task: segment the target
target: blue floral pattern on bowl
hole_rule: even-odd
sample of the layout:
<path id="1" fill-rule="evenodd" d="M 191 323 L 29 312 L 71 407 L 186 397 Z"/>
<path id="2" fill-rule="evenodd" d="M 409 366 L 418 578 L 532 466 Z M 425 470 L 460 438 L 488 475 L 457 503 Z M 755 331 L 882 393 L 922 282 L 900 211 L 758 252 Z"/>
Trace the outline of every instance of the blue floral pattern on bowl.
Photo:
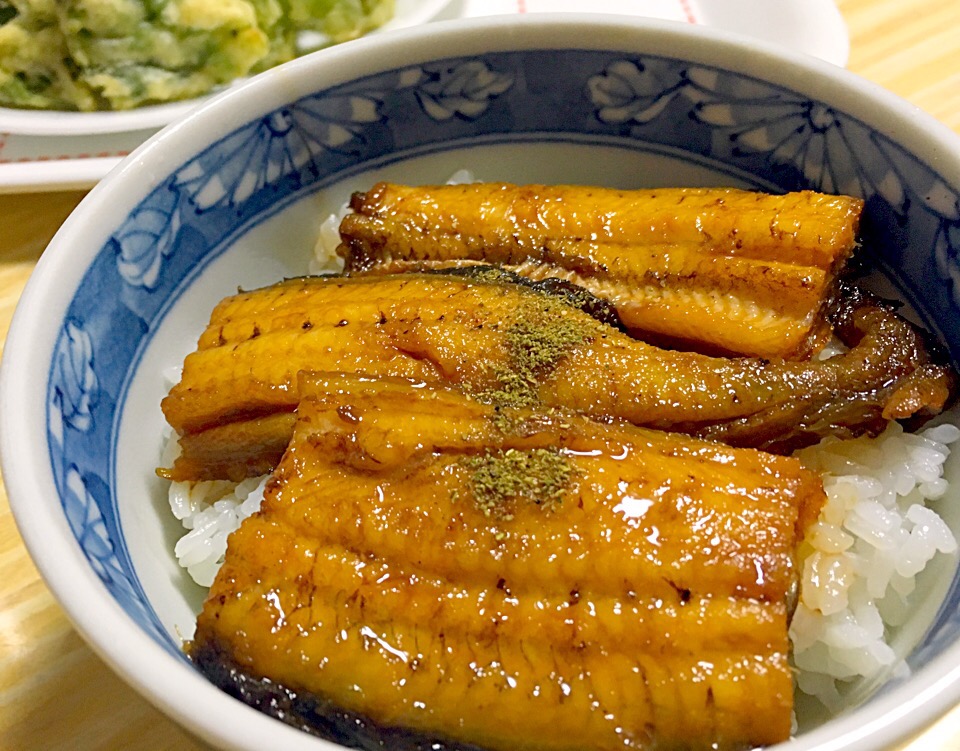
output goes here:
<path id="1" fill-rule="evenodd" d="M 123 410 L 126 386 L 148 341 L 171 303 L 203 265 L 224 250 L 232 239 L 301 197 L 373 162 L 460 146 L 480 134 L 487 143 L 577 138 L 632 149 L 662 151 L 756 176 L 757 181 L 788 190 L 808 188 L 859 195 L 868 202 L 862 232 L 882 267 L 896 270 L 896 280 L 927 322 L 960 320 L 960 194 L 927 165 L 842 109 L 734 72 L 666 58 L 592 51 L 536 50 L 446 60 L 384 73 L 319 92 L 243 125 L 171 173 L 118 227 L 88 270 L 71 303 L 48 380 L 48 445 L 62 504 L 77 542 L 107 588 L 131 617 L 174 653 L 180 649 L 149 606 L 125 546 L 114 493 L 118 410 Z M 955 585 L 939 620 L 910 661 L 918 667 L 960 629 L 960 616 L 951 614 L 960 598 Z M 960 327 L 937 329 L 955 358 L 960 352 Z M 908 254 L 903 227 L 909 222 L 913 244 Z M 575 133 L 556 123 L 580 123 Z"/>

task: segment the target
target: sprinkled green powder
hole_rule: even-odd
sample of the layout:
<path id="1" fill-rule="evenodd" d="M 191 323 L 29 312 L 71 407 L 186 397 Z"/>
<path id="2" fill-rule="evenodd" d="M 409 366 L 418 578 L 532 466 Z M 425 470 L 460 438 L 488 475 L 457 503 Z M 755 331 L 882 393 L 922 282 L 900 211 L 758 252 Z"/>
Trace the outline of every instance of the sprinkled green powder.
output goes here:
<path id="1" fill-rule="evenodd" d="M 562 359 L 589 337 L 593 330 L 591 323 L 576 316 L 566 302 L 535 292 L 520 306 L 514 319 L 505 330 L 509 361 L 498 367 L 495 373 L 496 386 L 474 394 L 477 398 L 500 407 L 523 407 L 538 404 L 538 385 Z"/>
<path id="2" fill-rule="evenodd" d="M 507 509 L 508 502 L 518 499 L 526 500 L 547 508 L 559 502 L 569 485 L 573 472 L 570 459 L 555 448 L 543 448 L 526 451 L 512 449 L 490 452 L 478 456 L 464 457 L 461 461 L 472 473 L 469 479 L 469 487 L 476 503 L 486 516 L 507 519 L 513 518 Z"/>

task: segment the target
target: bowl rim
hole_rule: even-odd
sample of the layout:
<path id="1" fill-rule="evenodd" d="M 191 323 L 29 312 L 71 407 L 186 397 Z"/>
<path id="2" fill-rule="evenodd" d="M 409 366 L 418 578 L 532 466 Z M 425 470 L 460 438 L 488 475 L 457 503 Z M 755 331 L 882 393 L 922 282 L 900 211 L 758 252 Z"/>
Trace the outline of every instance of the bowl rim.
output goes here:
<path id="1" fill-rule="evenodd" d="M 879 107 L 886 115 L 883 126 L 871 126 L 898 141 L 908 134 L 912 152 L 925 162 L 960 176 L 960 137 L 927 114 L 879 86 L 834 65 L 737 34 L 667 21 L 596 14 L 556 13 L 437 21 L 426 27 L 398 30 L 323 50 L 275 68 L 215 96 L 138 147 L 85 197 L 54 237 L 29 280 L 14 315 L 0 369 L 0 461 L 15 521 L 37 568 L 80 634 L 106 663 L 163 712 L 206 741 L 227 747 L 258 749 L 266 743 L 304 751 L 340 748 L 274 721 L 226 695 L 183 662 L 170 655 L 127 616 L 88 567 L 64 519 L 46 457 L 46 436 L 35 430 L 38 417 L 45 414 L 45 394 L 36 387 L 36 373 L 48 368 L 55 328 L 49 321 L 62 322 L 68 301 L 56 292 L 68 278 L 72 295 L 83 270 L 114 230 L 99 215 L 123 217 L 202 145 L 221 139 L 236 127 L 295 98 L 377 72 L 428 60 L 526 48 L 637 49 L 652 55 L 677 56 L 678 45 L 690 47 L 686 58 L 737 72 L 786 64 L 788 73 L 763 78 L 800 91 L 816 90 L 819 101 L 856 102 L 858 111 Z M 863 706 L 789 742 L 792 751 L 876 751 L 919 730 L 960 701 L 960 646 L 958 642 L 904 684 Z"/>

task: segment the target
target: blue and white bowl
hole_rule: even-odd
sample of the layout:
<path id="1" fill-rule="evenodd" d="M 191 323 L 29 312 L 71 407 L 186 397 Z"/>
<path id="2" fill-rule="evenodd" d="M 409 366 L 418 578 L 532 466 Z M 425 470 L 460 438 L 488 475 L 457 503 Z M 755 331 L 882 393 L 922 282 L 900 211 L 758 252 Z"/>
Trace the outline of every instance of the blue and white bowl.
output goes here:
<path id="1" fill-rule="evenodd" d="M 960 356 L 960 138 L 888 93 L 832 65 L 707 29 L 631 19 L 570 14 L 448 22 L 357 41 L 288 64 L 234 88 L 167 128 L 128 158 L 83 201 L 44 253 L 20 303 L 7 343 L 0 383 L 3 470 L 16 520 L 41 572 L 83 636 L 116 671 L 165 712 L 213 745 L 242 749 L 316 749 L 333 747 L 263 716 L 219 692 L 180 653 L 204 594 L 177 566 L 172 551 L 178 532 L 155 474 L 165 428 L 159 405 L 173 370 L 192 347 L 215 302 L 227 294 L 305 272 L 321 221 L 351 193 L 381 178 L 407 182 L 442 182 L 461 167 L 484 179 L 602 184 L 611 186 L 730 185 L 778 191 L 805 187 L 866 198 L 864 236 L 880 267 L 957 360 Z M 801 733 L 790 749 L 879 749 L 921 728 L 960 700 L 960 603 L 955 559 L 943 559 L 921 580 L 913 618 L 897 637 L 910 649 L 911 677 L 892 682 L 858 709 Z M 960 532 L 960 513 L 954 503 L 941 509 L 955 532 Z"/>

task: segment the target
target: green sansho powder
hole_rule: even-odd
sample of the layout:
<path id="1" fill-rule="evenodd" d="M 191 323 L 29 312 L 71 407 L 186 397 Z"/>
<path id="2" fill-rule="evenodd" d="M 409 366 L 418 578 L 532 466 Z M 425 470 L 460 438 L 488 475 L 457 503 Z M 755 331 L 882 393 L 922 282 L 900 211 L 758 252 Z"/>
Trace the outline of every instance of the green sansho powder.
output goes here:
<path id="1" fill-rule="evenodd" d="M 468 486 L 474 501 L 486 516 L 507 520 L 513 517 L 510 511 L 516 501 L 526 501 L 548 509 L 560 501 L 569 487 L 573 472 L 570 458 L 556 448 L 541 448 L 528 451 L 513 449 L 487 452 L 476 456 L 465 457 L 461 460 L 470 472 Z"/>

